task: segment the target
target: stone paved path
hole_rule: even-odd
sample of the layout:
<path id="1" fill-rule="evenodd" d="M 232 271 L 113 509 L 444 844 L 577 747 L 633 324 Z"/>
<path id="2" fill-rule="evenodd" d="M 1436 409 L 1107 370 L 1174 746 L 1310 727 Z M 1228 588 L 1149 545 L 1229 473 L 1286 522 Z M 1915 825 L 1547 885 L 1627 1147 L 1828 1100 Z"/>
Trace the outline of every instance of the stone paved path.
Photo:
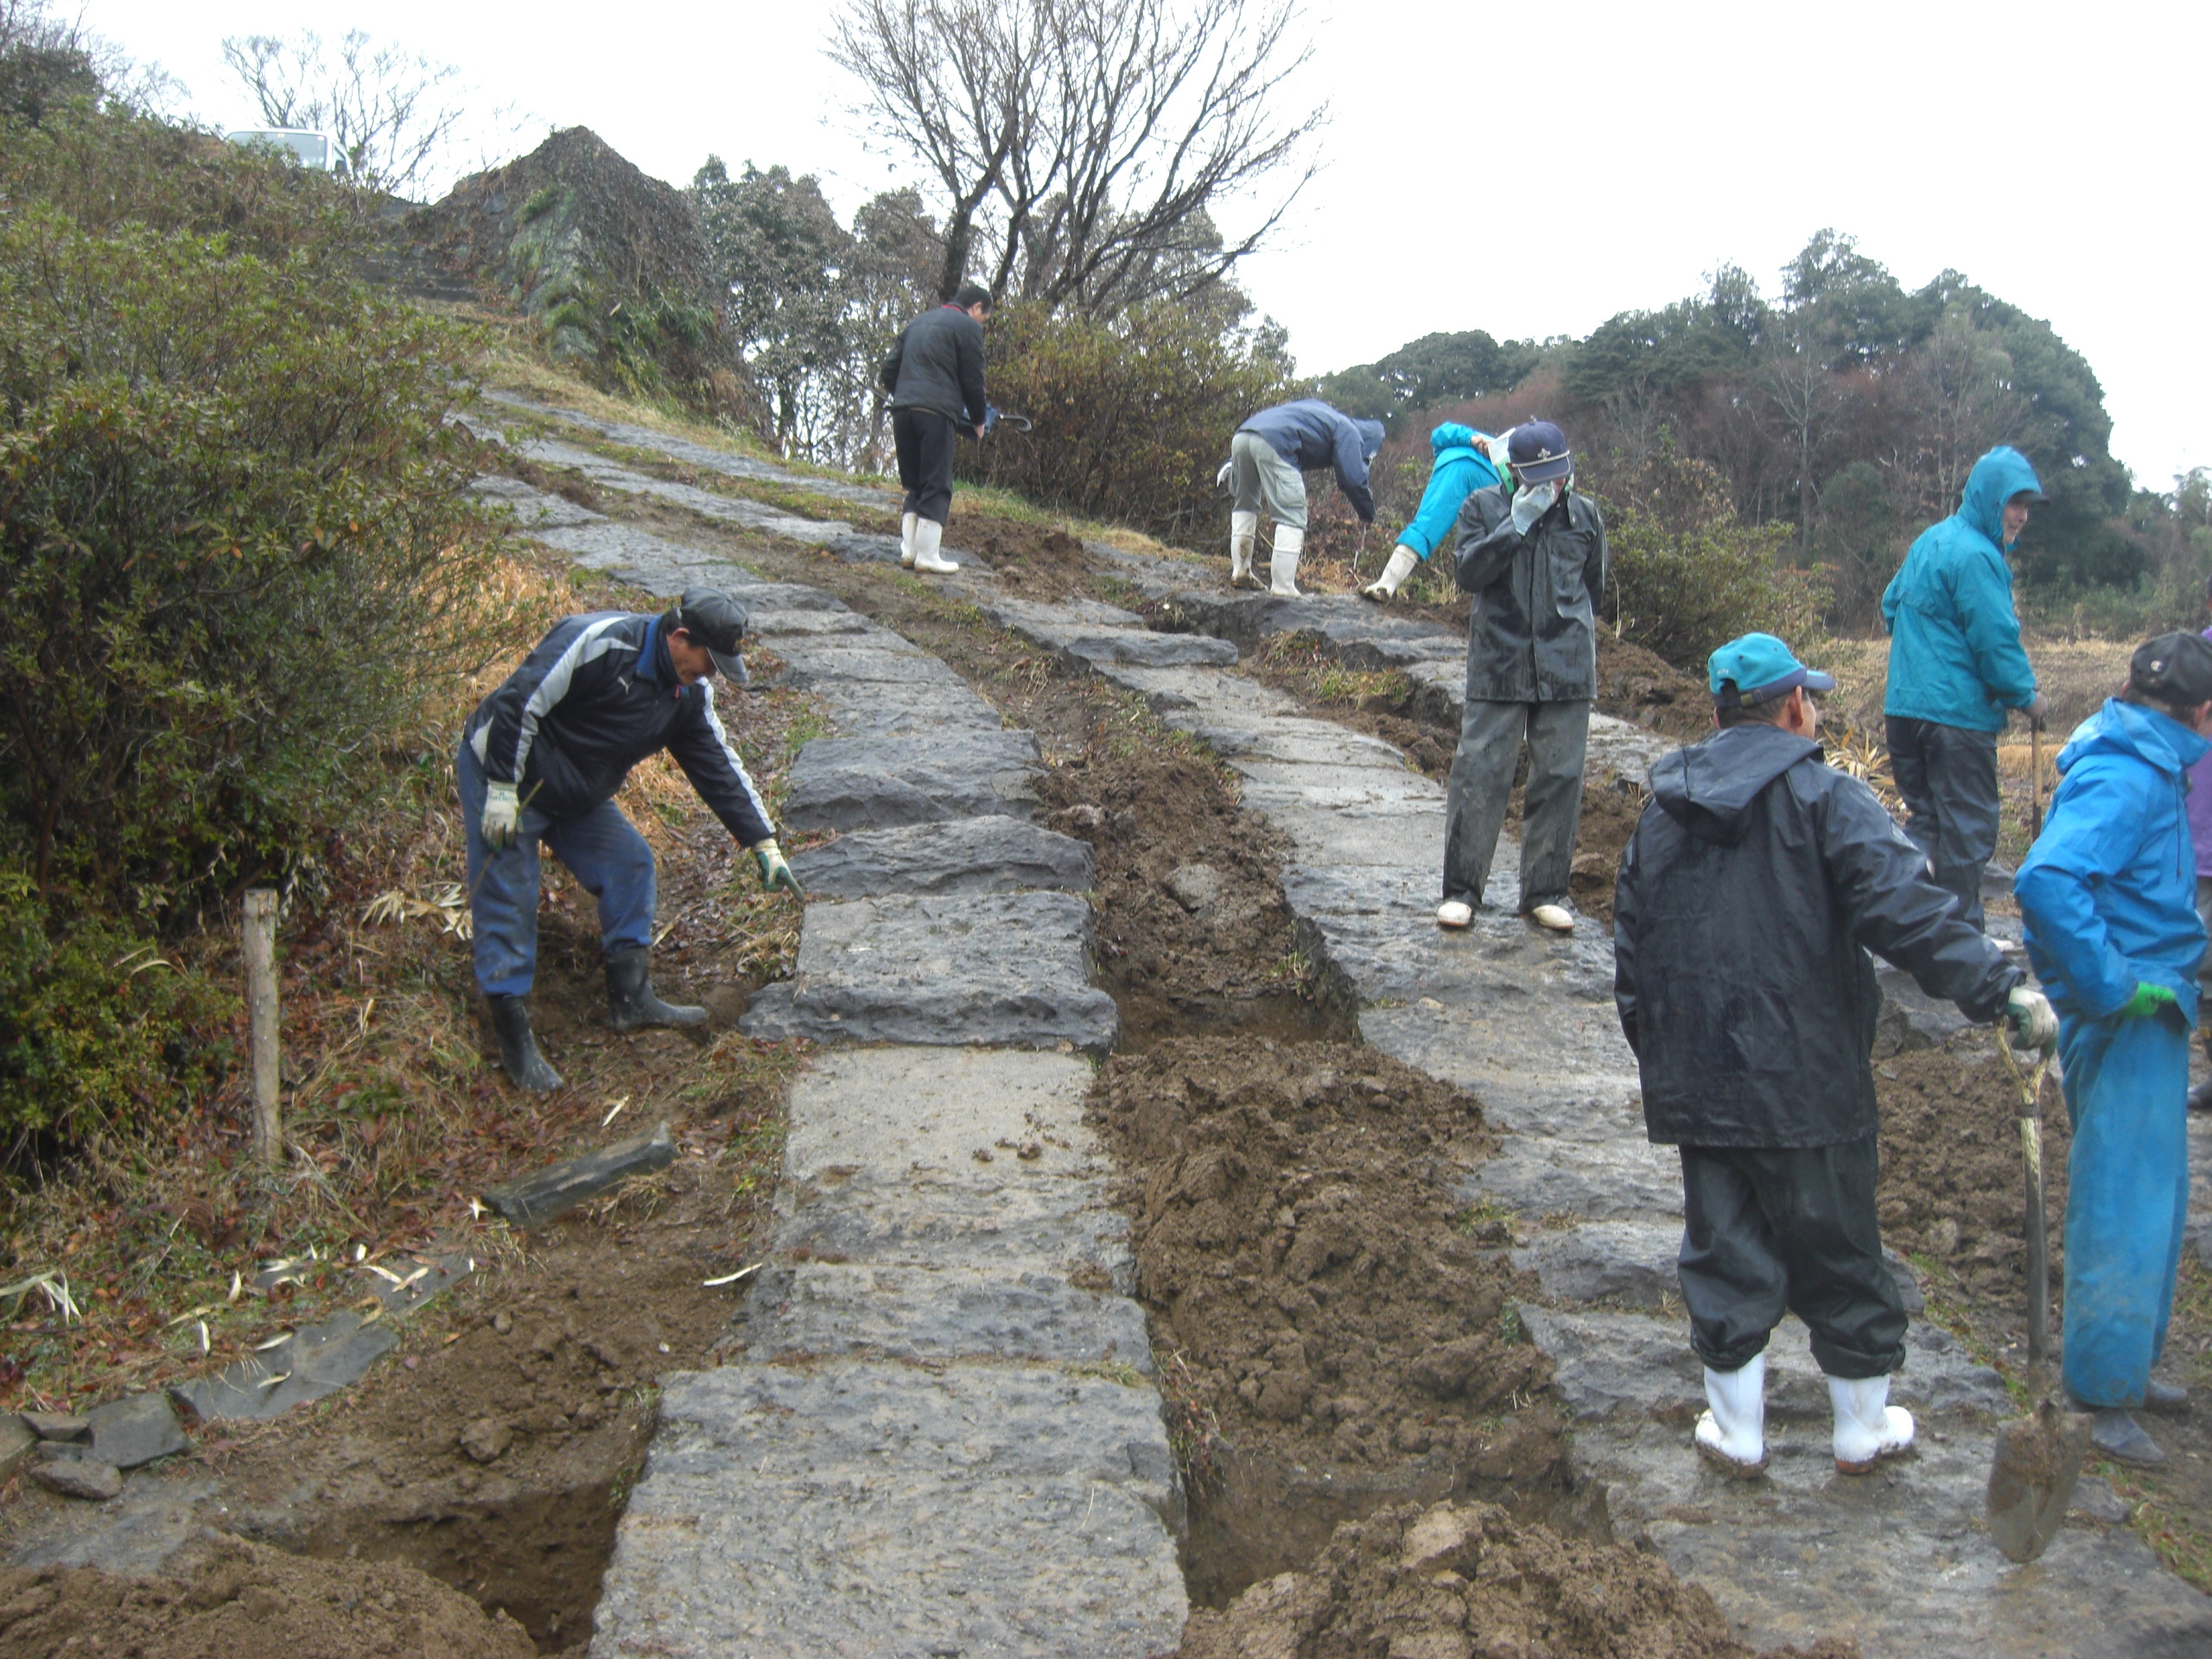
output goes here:
<path id="1" fill-rule="evenodd" d="M 1039 751 L 938 662 L 823 593 L 760 578 L 717 557 L 505 482 L 486 480 L 543 539 L 658 595 L 710 580 L 746 604 L 755 632 L 828 712 L 836 734 L 807 745 L 792 769 L 785 823 L 844 833 L 792 861 L 810 893 L 794 976 L 755 997 L 745 1030 L 832 1044 L 793 1087 L 780 1218 L 728 1364 L 664 1379 L 661 1425 L 621 1524 L 595 1623 L 594 1659 L 654 1656 L 1155 1655 L 1174 1647 L 1187 1609 L 1174 1547 L 1181 1509 L 1122 1219 L 1105 1205 L 1103 1155 L 1081 1118 L 1091 1066 L 1118 1032 L 1115 1005 L 1089 979 L 1090 850 L 1031 823 Z M 699 508 L 674 486 L 590 457 L 595 484 Z"/>
<path id="2" fill-rule="evenodd" d="M 1827 1454 L 1826 1395 L 1795 1320 L 1773 1344 L 1770 1478 L 1745 1485 L 1708 1475 L 1688 1449 L 1701 1388 L 1678 1317 L 1664 1313 L 1681 1217 L 1678 1166 L 1643 1140 L 1634 1066 L 1612 1016 L 1610 941 L 1588 923 L 1566 939 L 1540 934 L 1511 915 L 1517 855 L 1503 846 L 1483 916 L 1456 937 L 1434 928 L 1443 793 L 1388 744 L 1301 713 L 1293 701 L 1236 671 L 1236 653 L 1284 632 L 1309 632 L 1350 666 L 1402 668 L 1417 683 L 1428 715 L 1457 722 L 1465 649 L 1458 636 L 1348 597 L 1288 601 L 1221 594 L 1217 572 L 1094 545 L 1094 554 L 1193 632 L 1152 633 L 1135 614 L 1090 601 L 1051 606 L 1003 598 L 986 570 L 946 580 L 1001 625 L 1145 699 L 1164 721 L 1206 741 L 1243 778 L 1244 800 L 1284 830 L 1296 849 L 1283 885 L 1312 960 L 1356 1006 L 1363 1038 L 1394 1056 L 1481 1093 L 1505 1143 L 1464 1192 L 1522 1218 L 1520 1264 L 1540 1274 L 1545 1303 L 1522 1310 L 1526 1328 L 1555 1361 L 1582 1467 L 1608 1481 L 1617 1527 L 1643 1531 L 1678 1569 L 1704 1585 L 1756 1645 L 1850 1635 L 1870 1659 L 1931 1654 L 2140 1656 L 2212 1652 L 2212 1604 L 2169 1574 L 2126 1528 L 2080 1513 L 2040 1564 L 2015 1570 L 1990 1547 L 1979 1522 L 1992 1412 L 2005 1409 L 2002 1385 L 1936 1327 L 1916 1324 L 1896 1396 L 1922 1414 L 1924 1446 L 1918 1458 L 1865 1481 L 1837 1478 Z M 886 1265 L 925 1232 L 991 1255 L 1029 1213 L 1001 1211 L 1009 1190 L 944 1173 L 946 1217 L 920 1224 L 885 1192 L 899 1179 L 887 1164 L 808 1155 L 795 1100 L 792 1169 L 799 1200 L 779 1243 L 787 1256 L 849 1233 Z M 1632 725 L 1592 718 L 1592 769 L 1638 778 L 1664 744 Z M 791 1295 L 753 1340 L 773 1347 L 778 1319 L 813 1321 L 815 1302 L 853 1295 L 853 1277 Z M 785 1401 L 745 1366 L 721 1387 L 764 1415 Z M 1092 1246 L 1101 1269 L 1124 1283 L 1127 1259 L 1103 1222 Z M 823 1205 L 809 1195 L 820 1171 L 861 1194 L 853 1205 Z M 624 1538 L 707 1523 L 644 1520 L 636 1502 Z M 579 550 L 611 565 L 637 560 L 634 542 Z M 918 1363 L 933 1352 L 920 1324 L 905 1338 Z M 1056 1331 L 1057 1306 L 1033 1304 L 1021 1314 Z M 936 1181 L 944 1165 L 917 1158 L 909 1177 Z M 2112 1503 L 2095 1483 L 2084 1482 L 2084 1510 Z M 694 1499 L 656 1497 L 645 1515 L 664 1515 Z M 946 791 L 908 778 L 920 797 L 943 803 Z M 1045 1252 L 1061 1263 L 1081 1252 L 1059 1241 Z M 904 1281 L 866 1280 L 895 1299 Z"/>

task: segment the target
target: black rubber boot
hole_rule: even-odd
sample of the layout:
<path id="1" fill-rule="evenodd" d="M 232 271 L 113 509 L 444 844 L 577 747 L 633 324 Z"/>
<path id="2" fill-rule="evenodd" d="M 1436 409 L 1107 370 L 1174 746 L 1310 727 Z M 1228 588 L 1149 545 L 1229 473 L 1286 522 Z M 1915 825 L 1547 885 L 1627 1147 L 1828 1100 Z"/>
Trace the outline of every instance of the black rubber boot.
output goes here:
<path id="1" fill-rule="evenodd" d="M 543 1057 L 536 1043 L 523 997 L 493 995 L 486 997 L 504 1071 L 514 1086 L 532 1093 L 549 1093 L 563 1087 L 563 1080 Z"/>
<path id="2" fill-rule="evenodd" d="M 641 945 L 607 957 L 606 968 L 611 1023 L 618 1032 L 648 1027 L 691 1027 L 703 1024 L 709 1016 L 704 1007 L 671 1004 L 659 999 L 652 989 L 650 975 L 650 950 Z"/>

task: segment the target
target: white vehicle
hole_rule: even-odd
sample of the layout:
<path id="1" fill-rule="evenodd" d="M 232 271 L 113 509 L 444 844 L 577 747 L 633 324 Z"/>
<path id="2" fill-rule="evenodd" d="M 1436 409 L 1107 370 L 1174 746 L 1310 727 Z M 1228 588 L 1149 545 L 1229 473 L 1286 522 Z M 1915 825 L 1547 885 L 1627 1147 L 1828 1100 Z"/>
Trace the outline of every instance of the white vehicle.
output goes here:
<path id="1" fill-rule="evenodd" d="M 223 134 L 224 141 L 232 144 L 269 148 L 289 155 L 303 167 L 345 176 L 349 171 L 343 150 L 333 136 L 318 130 L 300 129 L 238 130 Z"/>

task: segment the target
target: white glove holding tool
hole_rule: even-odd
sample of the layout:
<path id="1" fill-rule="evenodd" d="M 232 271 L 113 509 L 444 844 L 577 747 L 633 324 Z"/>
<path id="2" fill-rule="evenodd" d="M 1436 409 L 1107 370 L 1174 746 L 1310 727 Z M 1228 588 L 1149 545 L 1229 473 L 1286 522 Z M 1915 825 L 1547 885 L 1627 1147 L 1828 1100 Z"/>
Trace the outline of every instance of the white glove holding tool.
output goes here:
<path id="1" fill-rule="evenodd" d="M 482 837 L 488 848 L 504 849 L 512 845 L 517 837 L 520 808 L 516 784 L 509 782 L 489 782 L 480 825 Z"/>
<path id="2" fill-rule="evenodd" d="M 2037 1052 L 2055 1040 L 2058 1027 L 2057 1016 L 2047 997 L 2024 983 L 2015 986 L 2008 995 L 2004 1016 L 2014 1047 Z"/>

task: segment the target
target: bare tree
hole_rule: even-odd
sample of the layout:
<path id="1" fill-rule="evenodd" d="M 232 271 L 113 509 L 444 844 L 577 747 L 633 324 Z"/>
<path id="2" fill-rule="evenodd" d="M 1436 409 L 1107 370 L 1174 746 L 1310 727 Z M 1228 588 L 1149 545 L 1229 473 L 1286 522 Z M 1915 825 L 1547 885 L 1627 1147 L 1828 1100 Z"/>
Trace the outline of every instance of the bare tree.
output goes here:
<path id="1" fill-rule="evenodd" d="M 1300 112 L 1286 103 L 1286 84 L 1312 53 L 1295 38 L 1301 15 L 1292 0 L 1129 0 L 1103 7 L 1075 0 L 847 0 L 834 21 L 830 56 L 867 87 L 864 112 L 880 137 L 914 156 L 931 175 L 944 231 L 938 291 L 947 297 L 964 277 L 988 281 L 991 292 L 1104 315 L 1154 296 L 1190 296 L 1210 288 L 1274 232 L 1316 168 L 1302 153 L 1326 116 L 1325 105 Z M 1215 210 L 1232 199 L 1257 193 L 1280 174 L 1292 180 L 1247 235 L 1226 239 L 1215 230 Z"/>
<path id="2" fill-rule="evenodd" d="M 394 194 L 408 194 L 442 170 L 445 155 L 468 112 L 454 67 L 393 47 L 374 47 L 365 32 L 349 30 L 327 57 L 323 40 L 311 29 L 293 36 L 251 35 L 225 37 L 221 50 L 232 75 L 256 101 L 263 119 L 274 127 L 308 128 L 327 132 L 337 142 L 354 177 Z"/>

